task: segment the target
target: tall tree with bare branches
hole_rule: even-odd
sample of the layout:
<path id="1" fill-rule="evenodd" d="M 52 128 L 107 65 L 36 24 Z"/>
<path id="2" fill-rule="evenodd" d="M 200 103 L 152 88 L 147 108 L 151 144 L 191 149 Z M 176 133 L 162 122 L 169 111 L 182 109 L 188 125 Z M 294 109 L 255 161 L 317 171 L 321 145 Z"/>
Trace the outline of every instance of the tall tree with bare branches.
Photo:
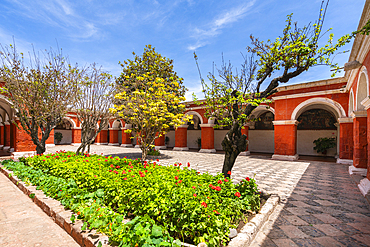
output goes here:
<path id="1" fill-rule="evenodd" d="M 29 63 L 25 62 L 23 53 L 18 53 L 16 49 L 15 45 L 5 46 L 0 45 L 0 55 L 2 63 L 0 69 L 0 77 L 5 83 L 5 87 L 1 90 L 11 101 L 17 117 L 26 133 L 29 134 L 36 147 L 37 154 L 41 154 L 45 152 L 45 143 L 51 132 L 66 114 L 70 106 L 74 102 L 77 90 L 76 81 L 71 72 L 75 69 L 75 66 L 71 66 L 60 50 L 55 51 L 51 49 L 40 53 L 33 52 L 29 54 Z"/>
<path id="2" fill-rule="evenodd" d="M 338 72 L 339 66 L 331 60 L 336 51 L 350 41 L 351 35 L 346 35 L 333 42 L 333 34 L 330 34 L 326 44 L 320 46 L 319 41 L 323 36 L 323 25 L 328 4 L 328 1 L 322 1 L 318 20 L 312 24 L 299 28 L 296 23 L 292 23 L 292 14 L 287 16 L 286 25 L 281 36 L 272 41 L 263 42 L 251 35 L 251 46 L 246 47 L 251 56 L 246 56 L 239 72 L 233 70 L 231 63 L 222 62 L 221 68 L 217 69 L 218 77 L 213 73 L 209 73 L 208 77 L 210 84 L 206 83 L 200 73 L 196 55 L 194 54 L 205 96 L 206 116 L 216 118 L 220 126 L 229 126 L 230 128 L 222 142 L 222 146 L 225 153 L 224 163 L 222 171 L 225 176 L 229 177 L 237 156 L 242 152 L 246 150 L 247 144 L 246 136 L 241 133 L 244 124 L 250 120 L 251 112 L 275 92 L 280 83 L 286 83 L 291 79 L 299 75 L 313 66 L 326 65 Z M 267 84 L 266 88 L 262 91 L 262 86 Z"/>
<path id="3" fill-rule="evenodd" d="M 110 119 L 113 115 L 109 112 L 109 108 L 112 107 L 112 102 L 114 89 L 113 85 L 112 76 L 103 70 L 94 63 L 90 67 L 75 71 L 79 78 L 79 92 L 74 105 L 74 109 L 81 124 L 81 144 L 77 150 L 77 155 L 81 152 L 84 153 L 87 147 L 87 152 L 90 152 L 90 146 L 94 141 L 97 136 L 103 129 L 107 128 Z"/>

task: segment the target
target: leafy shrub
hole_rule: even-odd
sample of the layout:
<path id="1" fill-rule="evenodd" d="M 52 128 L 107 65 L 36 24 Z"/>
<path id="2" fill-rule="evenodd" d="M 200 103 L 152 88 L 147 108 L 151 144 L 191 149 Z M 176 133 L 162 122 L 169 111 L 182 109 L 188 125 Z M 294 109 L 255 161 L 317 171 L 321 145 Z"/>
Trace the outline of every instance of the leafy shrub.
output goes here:
<path id="1" fill-rule="evenodd" d="M 313 141 L 313 142 L 315 145 L 315 147 L 313 149 L 317 151 L 317 153 L 321 153 L 326 154 L 327 150 L 336 146 L 336 138 L 334 137 L 328 137 L 330 138 L 324 137 L 326 138 L 318 138 L 318 139 Z"/>
<path id="2" fill-rule="evenodd" d="M 73 152 L 62 152 L 56 154 L 36 156 L 22 160 L 29 166 L 42 171 L 46 174 L 69 181 L 74 181 L 78 189 L 90 193 L 104 192 L 101 202 L 105 209 L 123 216 L 146 216 L 155 221 L 155 224 L 169 230 L 170 236 L 186 241 L 190 241 L 194 243 L 205 242 L 210 246 L 218 246 L 227 242 L 229 229 L 237 226 L 246 211 L 250 210 L 257 211 L 259 207 L 259 197 L 256 184 L 254 179 L 243 180 L 238 186 L 234 185 L 230 179 L 224 178 L 222 174 L 215 176 L 208 174 L 200 174 L 196 171 L 191 169 L 189 163 L 185 166 L 180 163 L 169 166 L 162 166 L 156 163 L 137 160 L 123 159 L 86 154 L 78 157 Z M 97 228 L 101 230 L 99 223 Z M 103 232 L 108 230 L 103 228 Z"/>

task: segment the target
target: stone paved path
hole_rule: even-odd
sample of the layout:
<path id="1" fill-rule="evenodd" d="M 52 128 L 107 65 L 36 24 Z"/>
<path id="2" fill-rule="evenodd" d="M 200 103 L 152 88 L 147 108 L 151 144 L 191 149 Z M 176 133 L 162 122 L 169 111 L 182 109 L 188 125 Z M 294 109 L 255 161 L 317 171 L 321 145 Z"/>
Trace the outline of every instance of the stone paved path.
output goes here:
<path id="1" fill-rule="evenodd" d="M 62 229 L 48 216 L 29 198 L 12 183 L 4 174 L 0 173 L 0 246 L 13 247 L 78 247 L 79 245 Z"/>
<path id="2" fill-rule="evenodd" d="M 267 159 L 253 157 L 239 156 L 233 169 L 232 177 L 236 182 L 247 177 L 255 177 L 260 189 L 280 196 L 282 200 L 272 216 L 259 233 L 251 246 L 370 246 L 370 209 L 369 205 L 349 176 L 348 171 L 348 166 L 330 163 L 318 162 L 295 162 L 275 161 Z M 223 154 L 203 154 L 192 152 L 177 152 L 165 150 L 160 151 L 169 157 L 160 160 L 160 163 L 170 165 L 176 162 L 186 163 L 190 162 L 191 166 L 199 171 L 215 174 L 221 171 L 223 160 Z M 141 157 L 140 150 L 132 148 L 123 148 L 111 146 L 100 146 L 94 145 L 91 152 L 101 153 L 108 155 L 116 155 L 122 157 L 136 158 Z M 74 151 L 77 147 L 69 146 L 58 146 L 47 149 L 50 153 L 61 149 Z"/>

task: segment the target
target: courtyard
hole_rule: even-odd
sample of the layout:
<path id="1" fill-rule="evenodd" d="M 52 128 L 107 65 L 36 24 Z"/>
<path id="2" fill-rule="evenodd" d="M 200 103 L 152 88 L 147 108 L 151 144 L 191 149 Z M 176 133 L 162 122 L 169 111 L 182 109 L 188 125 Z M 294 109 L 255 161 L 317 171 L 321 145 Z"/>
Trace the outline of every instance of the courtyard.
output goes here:
<path id="1" fill-rule="evenodd" d="M 370 246 L 370 231 L 368 227 L 370 223 L 370 206 L 348 174 L 348 165 L 313 161 L 292 162 L 271 160 L 263 157 L 249 156 L 239 156 L 232 171 L 231 177 L 237 182 L 248 177 L 255 177 L 259 190 L 263 190 L 270 194 L 277 194 L 281 199 L 268 221 L 259 232 L 251 246 Z M 158 163 L 165 165 L 175 164 L 175 162 L 190 163 L 191 167 L 203 173 L 208 172 L 214 175 L 221 171 L 224 154 L 207 154 L 161 150 L 165 157 L 160 159 Z M 13 212 L 2 205 L 0 209 L 4 216 L 1 226 L 10 225 L 14 233 L 9 235 L 9 231 L 2 231 L 0 238 L 5 245 L 4 239 L 10 241 L 7 243 L 14 243 L 15 238 L 25 234 L 26 229 L 22 228 L 12 216 L 22 214 L 22 212 Z M 100 145 L 93 145 L 91 151 L 100 154 L 133 158 L 139 158 L 141 154 L 140 149 Z M 53 152 L 61 150 L 75 151 L 77 147 L 66 145 L 60 145 L 48 148 L 48 152 Z M 27 208 L 11 207 L 15 210 L 27 211 Z M 35 231 L 35 237 L 41 231 Z M 48 216 L 44 215 L 45 221 L 48 220 Z M 18 197 L 28 197 L 22 194 Z M 24 246 L 22 245 L 6 245 L 10 246 Z M 24 217 L 33 217 L 28 214 Z"/>

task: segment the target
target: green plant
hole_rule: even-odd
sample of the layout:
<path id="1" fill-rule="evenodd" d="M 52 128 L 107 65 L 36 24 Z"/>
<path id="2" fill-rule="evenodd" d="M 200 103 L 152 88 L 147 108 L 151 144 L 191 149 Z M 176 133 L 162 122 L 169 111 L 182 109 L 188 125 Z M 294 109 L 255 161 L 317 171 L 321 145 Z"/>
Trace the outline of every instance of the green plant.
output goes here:
<path id="1" fill-rule="evenodd" d="M 326 137 L 322 138 L 319 138 L 313 141 L 313 142 L 315 145 L 315 147 L 313 149 L 317 151 L 317 153 L 319 153 L 326 154 L 328 149 L 333 148 L 336 146 L 336 138 L 334 137 Z"/>
<path id="2" fill-rule="evenodd" d="M 201 137 L 198 137 L 196 141 L 194 141 L 198 144 L 198 148 L 201 148 Z"/>
<path id="3" fill-rule="evenodd" d="M 85 220 L 84 229 L 88 226 L 106 234 L 116 241 L 122 241 L 124 237 L 122 219 L 126 216 L 133 216 L 148 217 L 154 221 L 156 225 L 168 230 L 169 235 L 174 239 L 180 239 L 186 242 L 197 244 L 201 242 L 206 242 L 208 246 L 216 246 L 225 245 L 229 239 L 228 234 L 229 228 L 235 228 L 242 219 L 245 212 L 250 210 L 259 211 L 259 196 L 254 179 L 244 180 L 238 185 L 234 185 L 231 179 L 226 178 L 221 174 L 215 176 L 208 174 L 200 174 L 191 168 L 190 164 L 184 165 L 178 162 L 171 166 L 165 166 L 152 162 L 115 157 L 92 154 L 77 155 L 72 152 L 60 152 L 55 154 L 41 155 L 20 159 L 25 164 L 13 162 L 10 170 L 22 169 L 34 175 L 18 176 L 18 172 L 14 172 L 19 178 L 38 186 L 48 195 L 59 200 L 64 205 L 77 214 L 77 218 Z"/>
<path id="4" fill-rule="evenodd" d="M 60 132 L 55 132 L 54 137 L 57 142 L 60 143 L 63 138 L 63 134 Z"/>
<path id="5" fill-rule="evenodd" d="M 149 150 L 147 155 L 156 156 L 160 156 L 160 152 L 157 150 L 152 146 L 150 146 Z"/>
<path id="6" fill-rule="evenodd" d="M 167 135 L 165 138 L 165 145 L 168 145 L 170 140 L 170 139 Z"/>

